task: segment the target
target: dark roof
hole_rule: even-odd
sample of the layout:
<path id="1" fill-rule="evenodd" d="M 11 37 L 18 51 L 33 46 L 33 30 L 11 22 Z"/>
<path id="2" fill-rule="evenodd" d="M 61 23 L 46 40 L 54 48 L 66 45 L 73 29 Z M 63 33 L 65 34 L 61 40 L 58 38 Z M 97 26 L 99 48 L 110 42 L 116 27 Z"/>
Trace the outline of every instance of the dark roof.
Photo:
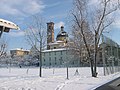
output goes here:
<path id="1" fill-rule="evenodd" d="M 57 36 L 57 38 L 60 37 L 68 37 L 68 36 L 67 32 L 63 31 L 60 31 Z"/>

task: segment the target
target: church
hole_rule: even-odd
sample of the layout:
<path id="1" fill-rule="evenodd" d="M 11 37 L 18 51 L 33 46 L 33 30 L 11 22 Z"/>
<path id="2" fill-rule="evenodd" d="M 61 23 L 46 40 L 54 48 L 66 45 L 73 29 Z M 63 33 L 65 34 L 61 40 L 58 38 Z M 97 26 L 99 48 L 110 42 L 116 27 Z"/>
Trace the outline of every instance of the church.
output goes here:
<path id="1" fill-rule="evenodd" d="M 42 51 L 42 64 L 43 66 L 56 67 L 63 67 L 67 65 L 72 66 L 79 66 L 80 64 L 79 60 L 77 59 L 75 59 L 74 55 L 71 54 L 69 49 L 67 48 L 68 44 L 68 38 L 69 38 L 67 33 L 64 29 L 64 26 L 61 26 L 60 30 L 56 37 L 56 41 L 54 38 L 54 24 L 53 22 L 49 22 L 48 24 L 47 22 L 47 49 Z"/>

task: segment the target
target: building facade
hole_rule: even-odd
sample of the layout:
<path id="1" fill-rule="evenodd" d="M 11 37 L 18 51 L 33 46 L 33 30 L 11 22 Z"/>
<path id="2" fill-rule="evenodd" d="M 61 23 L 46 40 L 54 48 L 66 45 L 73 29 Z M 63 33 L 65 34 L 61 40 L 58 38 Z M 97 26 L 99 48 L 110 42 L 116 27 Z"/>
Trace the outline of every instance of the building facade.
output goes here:
<path id="1" fill-rule="evenodd" d="M 10 55 L 13 56 L 21 56 L 28 55 L 30 51 L 21 49 L 13 49 L 15 50 L 10 50 Z"/>
<path id="2" fill-rule="evenodd" d="M 58 49 L 44 50 L 42 53 L 42 62 L 43 66 L 56 67 L 63 67 L 67 65 L 70 66 L 79 66 L 79 62 L 78 61 L 74 59 L 74 55 L 71 55 L 69 51 L 64 48 L 60 48 L 62 49 Z"/>

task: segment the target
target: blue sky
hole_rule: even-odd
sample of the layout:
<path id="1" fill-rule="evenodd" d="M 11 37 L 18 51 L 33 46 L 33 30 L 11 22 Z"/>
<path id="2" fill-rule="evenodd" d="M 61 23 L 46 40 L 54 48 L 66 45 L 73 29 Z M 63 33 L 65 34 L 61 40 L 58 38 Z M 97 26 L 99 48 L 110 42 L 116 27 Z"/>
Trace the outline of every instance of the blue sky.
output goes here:
<path id="1" fill-rule="evenodd" d="M 0 0 L 0 18 L 2 18 L 11 21 L 15 23 L 19 26 L 21 30 L 17 31 L 13 30 L 10 31 L 10 33 L 4 33 L 2 37 L 4 37 L 8 42 L 8 50 L 17 48 L 30 49 L 30 47 L 25 39 L 24 34 L 24 30 L 27 30 L 26 25 L 29 21 L 31 16 L 35 14 L 40 14 L 45 18 L 47 22 L 52 21 L 55 23 L 55 35 L 59 32 L 61 24 L 65 26 L 65 31 L 69 32 L 68 24 L 67 20 L 69 15 L 69 13 L 72 7 L 72 0 Z M 120 44 L 120 13 L 119 13 L 116 15 L 117 17 L 115 24 L 114 23 L 112 27 L 111 25 L 111 30 L 110 34 L 106 34 L 107 36 L 112 38 L 114 40 Z M 91 0 L 90 4 L 95 4 L 97 0 Z"/>
<path id="2" fill-rule="evenodd" d="M 71 10 L 72 6 L 72 0 L 0 0 L 0 13 L 1 11 L 0 18 L 2 18 L 11 21 L 15 23 L 19 26 L 21 30 L 18 31 L 12 30 L 8 33 L 4 33 L 2 37 L 3 37 L 7 40 L 8 44 L 8 50 L 17 48 L 30 49 L 30 47 L 25 39 L 24 34 L 24 30 L 28 29 L 27 28 L 26 25 L 29 21 L 31 16 L 35 14 L 40 14 L 46 19 L 46 23 L 50 21 L 53 21 L 55 24 L 55 35 L 59 32 L 61 24 L 62 25 L 66 26 L 65 27 L 66 30 L 67 28 L 66 22 L 67 23 L 66 19 L 70 10 Z"/>

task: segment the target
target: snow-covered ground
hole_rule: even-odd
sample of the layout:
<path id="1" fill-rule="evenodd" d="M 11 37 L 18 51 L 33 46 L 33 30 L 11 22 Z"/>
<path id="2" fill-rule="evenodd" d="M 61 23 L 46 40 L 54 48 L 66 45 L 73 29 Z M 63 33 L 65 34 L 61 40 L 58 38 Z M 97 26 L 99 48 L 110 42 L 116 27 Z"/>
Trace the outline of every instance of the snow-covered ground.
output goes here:
<path id="1" fill-rule="evenodd" d="M 103 75 L 103 68 L 98 68 L 98 77 L 96 78 L 91 77 L 90 70 L 90 68 L 88 67 L 82 67 L 80 68 L 69 68 L 69 80 L 66 79 L 66 68 L 52 68 L 42 69 L 42 76 L 40 79 L 39 74 L 39 68 L 30 68 L 28 71 L 28 68 L 10 68 L 12 69 L 4 68 L 0 68 L 0 90 L 93 90 L 97 87 L 103 84 L 120 76 L 120 73 L 117 73 L 106 76 Z M 76 74 L 75 76 L 76 69 L 78 69 L 79 74 Z"/>

